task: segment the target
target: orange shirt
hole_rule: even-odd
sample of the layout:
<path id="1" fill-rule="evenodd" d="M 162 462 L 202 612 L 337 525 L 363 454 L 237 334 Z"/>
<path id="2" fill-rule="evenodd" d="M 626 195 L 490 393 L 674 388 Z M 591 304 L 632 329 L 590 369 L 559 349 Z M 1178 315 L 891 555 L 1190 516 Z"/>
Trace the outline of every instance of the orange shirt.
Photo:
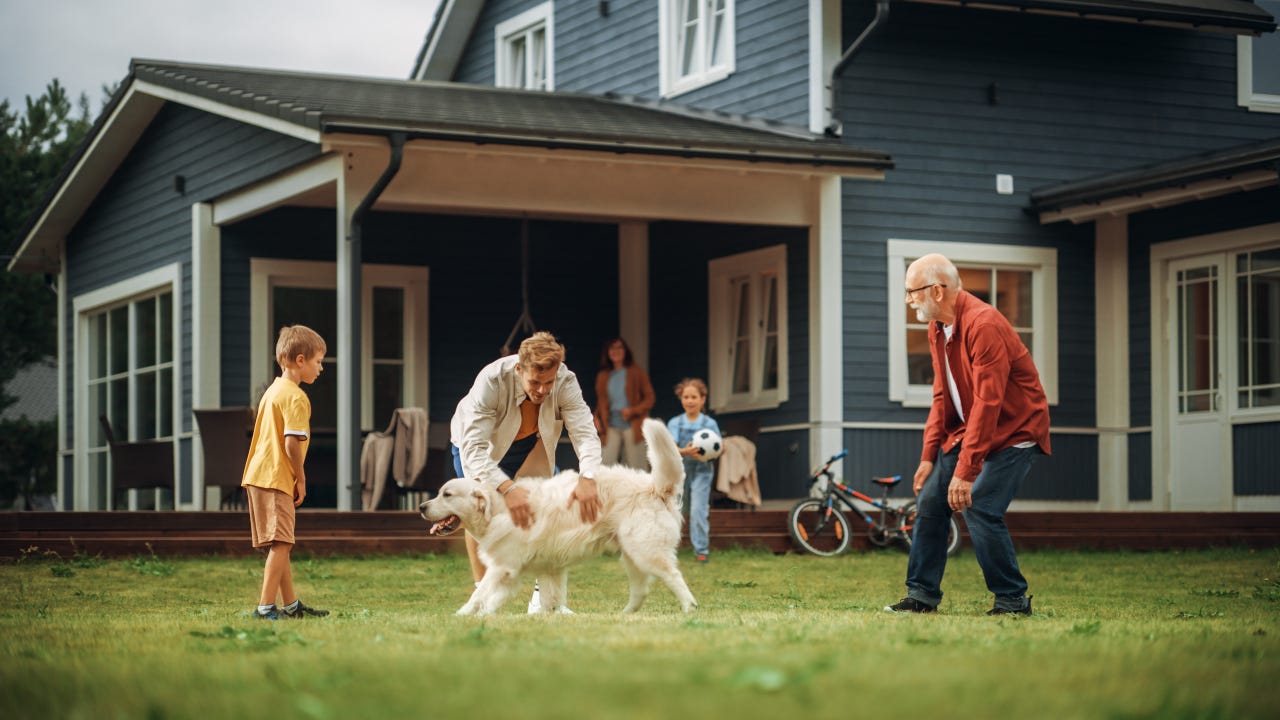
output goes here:
<path id="1" fill-rule="evenodd" d="M 961 451 L 953 476 L 971 482 L 975 480 L 988 455 L 1023 442 L 1033 442 L 1046 454 L 1050 454 L 1048 405 L 1036 368 L 1029 353 L 1008 321 L 998 310 L 965 291 L 957 295 L 952 339 L 947 340 L 941 322 L 934 322 L 929 330 L 934 375 L 932 404 L 925 430 L 922 460 L 936 463 L 938 451 L 948 452 L 961 443 Z M 950 365 L 962 407 L 964 420 L 958 414 L 946 380 L 947 361 Z"/>
<path id="2" fill-rule="evenodd" d="M 521 424 L 513 440 L 521 440 L 535 433 L 538 428 L 538 413 L 539 407 L 526 398 L 519 406 L 521 417 Z"/>

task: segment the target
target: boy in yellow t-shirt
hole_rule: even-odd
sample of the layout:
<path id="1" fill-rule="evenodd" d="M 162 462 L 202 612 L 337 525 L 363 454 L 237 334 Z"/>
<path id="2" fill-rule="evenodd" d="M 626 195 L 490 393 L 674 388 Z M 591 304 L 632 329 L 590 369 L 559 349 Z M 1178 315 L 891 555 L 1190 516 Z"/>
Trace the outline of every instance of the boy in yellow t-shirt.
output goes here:
<path id="1" fill-rule="evenodd" d="M 261 399 L 242 481 L 246 493 L 250 519 L 252 545 L 257 548 L 268 548 L 261 594 L 255 616 L 260 619 L 297 618 L 326 616 L 330 612 L 305 606 L 297 597 L 293 584 L 290 557 L 294 545 L 295 507 L 302 503 L 306 495 L 304 464 L 310 433 L 310 401 L 299 385 L 312 383 L 321 375 L 327 345 L 318 333 L 304 326 L 294 325 L 281 328 L 276 347 L 276 357 L 282 373 L 266 391 Z M 277 607 L 277 594 L 283 602 Z"/>

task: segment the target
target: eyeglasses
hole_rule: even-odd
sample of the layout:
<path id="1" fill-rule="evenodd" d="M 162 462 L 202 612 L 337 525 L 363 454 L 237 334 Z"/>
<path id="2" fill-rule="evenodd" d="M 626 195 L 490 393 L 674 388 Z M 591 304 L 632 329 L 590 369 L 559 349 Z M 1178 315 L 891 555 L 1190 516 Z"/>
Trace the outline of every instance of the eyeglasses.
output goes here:
<path id="1" fill-rule="evenodd" d="M 916 293 L 935 286 L 946 288 L 947 284 L 937 283 L 931 283 L 920 287 L 906 290 L 906 297 L 908 300 Z"/>

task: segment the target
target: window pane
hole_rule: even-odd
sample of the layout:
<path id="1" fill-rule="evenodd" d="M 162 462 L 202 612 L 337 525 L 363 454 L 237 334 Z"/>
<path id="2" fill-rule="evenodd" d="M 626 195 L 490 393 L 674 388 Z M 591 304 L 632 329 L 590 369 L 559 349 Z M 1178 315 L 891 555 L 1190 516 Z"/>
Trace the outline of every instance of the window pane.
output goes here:
<path id="1" fill-rule="evenodd" d="M 919 385 L 933 385 L 933 370 L 927 331 L 920 329 L 907 329 L 907 348 L 908 384 Z"/>
<path id="2" fill-rule="evenodd" d="M 1253 93 L 1257 94 L 1280 95 L 1280 36 L 1275 33 L 1266 33 L 1251 40 Z M 1255 4 L 1275 17 L 1280 17 L 1280 0 L 1255 0 Z"/>
<path id="3" fill-rule="evenodd" d="M 394 410 L 404 406 L 403 397 L 403 383 L 404 369 L 402 365 L 394 364 L 375 364 L 373 370 L 373 379 L 374 383 L 373 394 L 373 429 L 382 431 L 390 420 Z"/>
<path id="4" fill-rule="evenodd" d="M 762 315 L 765 319 L 765 335 L 764 339 L 762 389 L 769 390 L 778 388 L 778 342 L 777 293 L 778 279 L 776 275 L 768 275 L 763 278 L 762 299 Z"/>
<path id="5" fill-rule="evenodd" d="M 526 62 L 526 46 L 524 36 L 511 39 L 510 48 L 510 64 L 508 70 L 508 83 L 510 87 L 521 88 L 526 86 L 525 70 Z"/>
<path id="6" fill-rule="evenodd" d="M 990 269 L 984 268 L 962 268 L 958 269 L 963 289 L 989 304 L 993 304 L 991 295 L 992 273 Z"/>
<path id="7" fill-rule="evenodd" d="M 136 402 L 137 414 L 137 439 L 151 439 L 156 437 L 157 423 L 157 384 L 158 374 L 154 371 L 137 374 L 135 385 L 137 389 L 137 398 Z"/>
<path id="8" fill-rule="evenodd" d="M 374 359 L 404 359 L 403 327 L 404 317 L 404 290 L 400 288 L 377 287 L 373 289 L 373 300 L 372 315 L 373 355 Z"/>
<path id="9" fill-rule="evenodd" d="M 336 293 L 333 289 L 284 287 L 278 286 L 273 289 L 273 323 L 269 330 L 268 346 L 273 354 L 280 328 L 287 325 L 302 324 L 314 330 L 325 340 L 330 352 L 336 351 Z M 264 360 L 269 363 L 271 376 L 279 373 L 277 361 L 272 357 Z M 333 374 L 329 366 L 330 360 L 326 358 L 323 376 Z"/>
<path id="10" fill-rule="evenodd" d="M 1217 386 L 1216 367 L 1216 279 L 1212 275 L 1213 267 L 1179 272 L 1178 319 L 1179 378 L 1178 388 L 1184 399 L 1182 406 L 1184 412 L 1213 411 Z M 1192 278 L 1209 277 L 1207 281 Z"/>
<path id="11" fill-rule="evenodd" d="M 778 340 L 776 334 L 765 337 L 762 385 L 762 390 L 773 390 L 778 388 Z"/>
<path id="12" fill-rule="evenodd" d="M 1015 327 L 1023 328 L 1032 327 L 1032 314 L 1031 271 L 998 270 L 996 274 L 997 307 Z"/>
<path id="13" fill-rule="evenodd" d="M 107 373 L 107 354 L 108 350 L 107 333 L 107 327 L 108 317 L 106 313 L 100 313 L 91 317 L 88 324 L 89 359 L 88 374 L 89 379 L 103 378 Z M 93 417 L 97 417 L 96 413 Z"/>
<path id="14" fill-rule="evenodd" d="M 677 48 L 681 59 L 680 70 L 680 77 L 687 76 L 699 71 L 697 59 L 699 40 L 698 34 L 700 0 L 682 0 L 681 24 L 677 37 Z"/>
<path id="15" fill-rule="evenodd" d="M 89 459 L 89 508 L 97 510 L 104 510 L 108 509 L 107 505 L 108 489 L 109 456 L 108 452 L 104 451 L 90 454 Z"/>
<path id="16" fill-rule="evenodd" d="M 157 331 L 157 338 L 160 362 L 172 362 L 173 358 L 172 345 L 172 293 L 165 293 L 159 296 L 159 325 Z"/>
<path id="17" fill-rule="evenodd" d="M 128 371 L 128 306 L 123 306 L 109 311 L 108 325 L 109 341 L 108 345 L 109 361 L 109 373 L 114 374 Z"/>
<path id="18" fill-rule="evenodd" d="M 532 89 L 542 90 L 546 89 L 545 83 L 547 59 L 546 55 L 545 32 L 544 27 L 538 27 L 531 32 L 529 65 L 531 76 L 527 86 Z"/>
<path id="19" fill-rule="evenodd" d="M 744 339 L 738 341 L 735 346 L 734 357 L 733 393 L 746 393 L 750 391 L 750 351 L 749 342 Z"/>
<path id="20" fill-rule="evenodd" d="M 727 55 L 728 51 L 726 33 L 727 23 L 725 22 L 726 16 L 725 0 L 713 0 L 714 15 L 711 36 L 711 43 L 710 64 L 716 68 L 727 63 Z"/>
<path id="21" fill-rule="evenodd" d="M 170 367 L 160 370 L 158 389 L 158 424 L 157 437 L 171 437 L 173 433 L 172 421 L 173 385 L 173 371 Z"/>
<path id="22" fill-rule="evenodd" d="M 128 386 L 127 377 L 109 382 L 108 398 L 109 406 L 108 416 L 113 433 L 117 441 L 126 441 L 132 439 L 129 433 Z"/>
<path id="23" fill-rule="evenodd" d="M 148 367 L 156 364 L 156 344 L 157 304 L 155 298 L 149 298 L 135 303 L 136 324 L 135 349 L 137 367 Z"/>
<path id="24" fill-rule="evenodd" d="M 106 447 L 107 441 L 100 420 L 101 416 L 107 412 L 107 400 L 108 390 L 107 383 L 103 382 L 90 385 L 87 389 L 87 398 L 89 409 L 89 447 Z"/>
<path id="25" fill-rule="evenodd" d="M 1033 346 L 1033 334 L 1026 332 L 1019 332 L 1018 335 L 1024 347 L 1030 352 Z"/>

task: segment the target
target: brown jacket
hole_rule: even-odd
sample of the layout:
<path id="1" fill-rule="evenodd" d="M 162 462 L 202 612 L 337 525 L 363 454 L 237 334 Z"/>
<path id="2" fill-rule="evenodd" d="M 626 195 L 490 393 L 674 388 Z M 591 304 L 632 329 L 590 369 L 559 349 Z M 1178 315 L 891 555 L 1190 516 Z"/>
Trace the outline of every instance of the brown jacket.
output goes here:
<path id="1" fill-rule="evenodd" d="M 960 455 L 953 476 L 971 483 L 975 480 L 987 456 L 1022 442 L 1034 442 L 1046 454 L 1050 453 L 1048 404 L 1033 359 L 1006 318 L 995 308 L 963 290 L 957 295 L 953 338 L 947 342 L 940 322 L 934 322 L 929 329 L 934 374 L 932 406 L 925 429 L 922 459 L 935 463 L 939 449 L 946 453 L 961 443 Z M 964 412 L 964 421 L 957 413 L 947 383 L 943 353 L 949 361 Z"/>
<path id="2" fill-rule="evenodd" d="M 649 414 L 655 402 L 655 394 L 650 380 L 646 372 L 636 364 L 626 366 L 626 375 L 625 392 L 628 404 L 626 409 L 635 441 L 640 443 L 643 439 L 641 428 L 642 422 Z M 610 412 L 608 386 L 608 380 L 612 370 L 600 370 L 597 376 L 595 386 L 597 397 L 595 412 L 597 430 L 603 438 L 608 428 Z"/>

